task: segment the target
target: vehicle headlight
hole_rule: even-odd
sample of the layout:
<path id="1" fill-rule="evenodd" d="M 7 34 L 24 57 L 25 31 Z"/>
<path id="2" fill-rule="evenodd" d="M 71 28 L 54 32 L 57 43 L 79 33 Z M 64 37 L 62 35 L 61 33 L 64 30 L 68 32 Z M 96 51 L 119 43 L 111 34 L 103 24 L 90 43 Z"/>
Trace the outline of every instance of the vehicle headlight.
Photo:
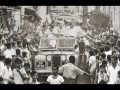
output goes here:
<path id="1" fill-rule="evenodd" d="M 61 58 L 62 61 L 65 61 L 66 59 L 65 55 L 62 55 Z"/>
<path id="2" fill-rule="evenodd" d="M 51 55 L 48 55 L 47 58 L 48 61 L 51 61 L 52 57 Z"/>

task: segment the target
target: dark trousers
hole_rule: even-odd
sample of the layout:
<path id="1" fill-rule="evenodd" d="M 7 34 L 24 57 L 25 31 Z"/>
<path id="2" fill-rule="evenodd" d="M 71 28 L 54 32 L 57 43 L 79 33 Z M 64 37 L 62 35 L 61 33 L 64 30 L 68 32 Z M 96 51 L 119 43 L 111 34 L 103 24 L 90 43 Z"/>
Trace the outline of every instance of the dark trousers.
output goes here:
<path id="1" fill-rule="evenodd" d="M 73 79 L 64 77 L 64 83 L 62 84 L 75 84 L 75 80 Z"/>

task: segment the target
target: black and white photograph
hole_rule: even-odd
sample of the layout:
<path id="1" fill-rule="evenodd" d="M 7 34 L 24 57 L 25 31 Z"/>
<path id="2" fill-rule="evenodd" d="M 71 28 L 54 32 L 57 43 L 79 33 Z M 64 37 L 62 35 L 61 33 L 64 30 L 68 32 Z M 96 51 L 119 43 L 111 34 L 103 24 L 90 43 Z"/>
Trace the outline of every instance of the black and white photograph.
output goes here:
<path id="1" fill-rule="evenodd" d="M 90 5 L 84 6 L 80 5 L 74 6 L 67 5 L 57 6 L 56 5 L 50 6 L 45 5 L 29 6 L 21 6 L 0 6 L 0 84 L 26 84 L 30 85 L 35 84 L 77 84 L 81 85 L 82 84 L 120 84 L 120 6 L 88 6 Z"/>

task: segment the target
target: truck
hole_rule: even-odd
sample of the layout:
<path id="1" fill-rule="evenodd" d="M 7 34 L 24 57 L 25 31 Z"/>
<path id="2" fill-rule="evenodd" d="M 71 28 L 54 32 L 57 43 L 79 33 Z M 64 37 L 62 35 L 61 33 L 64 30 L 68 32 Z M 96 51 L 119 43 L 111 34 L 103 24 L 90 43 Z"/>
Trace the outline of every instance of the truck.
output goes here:
<path id="1" fill-rule="evenodd" d="M 49 74 L 50 75 L 52 72 L 52 66 L 56 65 L 57 66 L 59 67 L 69 62 L 69 58 L 71 55 L 75 56 L 76 60 L 75 65 L 78 66 L 78 61 L 79 53 L 75 51 L 74 46 L 77 45 L 77 39 L 75 37 L 71 37 L 67 36 L 69 37 L 64 37 L 50 38 L 44 37 L 40 39 L 40 43 L 39 50 L 37 51 L 34 51 L 34 52 L 35 56 L 34 56 L 32 64 L 33 64 L 33 70 L 37 71 L 38 73 L 40 83 L 41 82 L 46 83 L 47 80 L 46 80 Z M 36 55 L 35 53 L 36 52 Z"/>

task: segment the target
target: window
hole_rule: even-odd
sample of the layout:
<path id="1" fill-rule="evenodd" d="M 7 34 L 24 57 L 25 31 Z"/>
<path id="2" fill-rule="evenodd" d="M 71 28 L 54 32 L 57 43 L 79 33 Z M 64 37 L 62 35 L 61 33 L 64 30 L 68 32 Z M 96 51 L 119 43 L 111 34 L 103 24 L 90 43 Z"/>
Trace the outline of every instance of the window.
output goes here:
<path id="1" fill-rule="evenodd" d="M 37 62 L 36 63 L 36 68 L 45 68 L 45 61 L 39 61 Z"/>

